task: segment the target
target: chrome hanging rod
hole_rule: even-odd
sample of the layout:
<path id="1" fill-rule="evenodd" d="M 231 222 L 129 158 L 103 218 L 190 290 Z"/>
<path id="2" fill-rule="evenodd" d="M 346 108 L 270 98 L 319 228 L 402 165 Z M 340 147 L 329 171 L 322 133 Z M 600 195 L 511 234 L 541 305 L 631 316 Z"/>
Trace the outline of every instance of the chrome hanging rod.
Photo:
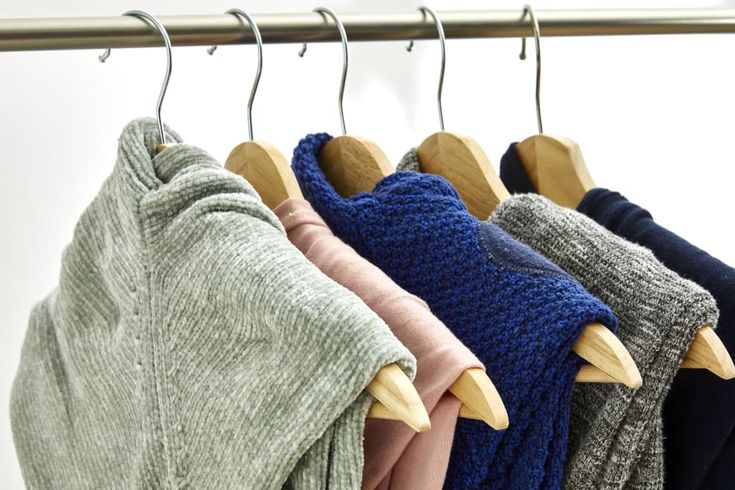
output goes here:
<path id="1" fill-rule="evenodd" d="M 544 37 L 666 34 L 735 33 L 735 10 L 699 9 L 657 10 L 539 10 L 536 14 Z M 144 22 L 127 16 L 108 17 L 0 19 L 0 51 L 16 51 L 148 47 L 161 46 L 160 36 Z M 233 15 L 188 15 L 159 17 L 175 46 L 217 45 L 255 43 L 253 35 Z M 436 38 L 436 28 L 419 11 L 400 13 L 382 13 L 340 14 L 351 41 L 391 41 Z M 483 38 L 532 36 L 531 27 L 527 19 L 522 19 L 522 9 L 495 11 L 447 11 L 439 13 L 447 38 Z M 264 43 L 290 43 L 339 41 L 338 32 L 319 15 L 312 13 L 293 14 L 264 14 L 254 15 Z"/>

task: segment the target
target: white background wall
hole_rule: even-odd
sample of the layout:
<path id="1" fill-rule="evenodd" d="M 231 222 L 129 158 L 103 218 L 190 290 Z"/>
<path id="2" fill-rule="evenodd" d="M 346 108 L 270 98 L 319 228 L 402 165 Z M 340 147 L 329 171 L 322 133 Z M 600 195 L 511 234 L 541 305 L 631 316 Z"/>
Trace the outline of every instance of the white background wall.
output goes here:
<path id="1" fill-rule="evenodd" d="M 653 212 L 657 220 L 730 264 L 735 264 L 732 210 L 732 181 L 735 176 L 732 136 L 735 125 L 735 36 L 685 36 L 543 39 L 543 112 L 546 132 L 562 134 L 579 142 L 597 184 L 621 191 Z M 107 64 L 99 64 L 96 51 L 0 53 L 0 336 L 0 488 L 21 488 L 22 482 L 14 453 L 7 407 L 30 307 L 56 285 L 61 251 L 70 238 L 76 221 L 114 164 L 118 133 L 131 118 L 152 114 L 163 68 L 163 49 L 115 50 Z M 402 43 L 352 43 L 345 107 L 349 131 L 375 140 L 394 161 L 438 126 L 434 101 L 439 52 L 437 43 L 426 41 L 407 54 Z M 447 129 L 473 135 L 496 164 L 509 143 L 536 132 L 533 94 L 534 60 L 518 61 L 519 39 L 449 41 L 444 103 Z M 165 122 L 181 133 L 188 142 L 203 147 L 223 162 L 232 147 L 246 138 L 245 105 L 254 69 L 255 49 L 250 46 L 223 47 L 211 58 L 202 47 L 174 49 L 174 72 L 163 112 Z M 335 100 L 341 60 L 339 44 L 312 45 L 304 60 L 296 57 L 297 45 L 266 45 L 264 73 L 254 112 L 256 137 L 275 143 L 287 156 L 300 137 L 311 131 L 339 132 Z M 234 4 L 229 0 L 192 1 L 54 0 L 0 1 L 0 17 L 86 16 L 117 15 L 130 8 L 143 8 L 155 14 L 217 13 L 238 6 L 252 13 L 309 11 L 318 3 L 277 0 Z M 735 1 L 536 1 L 534 8 L 735 7 Z M 338 12 L 411 10 L 421 3 L 413 0 L 331 1 L 326 4 Z M 438 9 L 520 8 L 522 3 L 436 0 L 429 4 Z"/>

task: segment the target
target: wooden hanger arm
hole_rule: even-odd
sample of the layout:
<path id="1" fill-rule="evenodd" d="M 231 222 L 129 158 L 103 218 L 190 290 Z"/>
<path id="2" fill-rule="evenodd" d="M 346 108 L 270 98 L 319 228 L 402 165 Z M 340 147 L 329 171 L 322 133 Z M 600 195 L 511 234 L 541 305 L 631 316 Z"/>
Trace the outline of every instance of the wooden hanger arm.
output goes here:
<path id="1" fill-rule="evenodd" d="M 463 372 L 457 380 L 450 386 L 449 391 L 457 398 L 462 401 L 464 406 L 468 407 L 492 428 L 499 430 L 507 428 L 509 424 L 508 414 L 499 393 L 484 370 L 479 368 L 472 368 Z"/>
<path id="2" fill-rule="evenodd" d="M 578 145 L 574 142 L 566 138 L 543 134 L 532 136 L 516 145 L 516 149 L 520 157 L 525 170 L 533 186 L 537 192 L 564 207 L 575 208 L 588 191 L 596 187 Z"/>
<path id="3" fill-rule="evenodd" d="M 636 388 L 642 386 L 642 377 L 629 352 L 616 336 L 606 327 L 598 323 L 594 323 L 585 327 L 577 342 L 573 347 L 573 351 L 603 372 L 629 387 Z"/>
<path id="4" fill-rule="evenodd" d="M 604 372 L 595 366 L 588 364 L 581 367 L 575 378 L 575 383 L 619 383 L 621 382 L 608 374 Z"/>
<path id="5" fill-rule="evenodd" d="M 681 364 L 679 369 L 705 369 L 722 378 L 727 380 L 735 378 L 735 365 L 728 351 L 714 330 L 710 326 L 705 326 L 698 331 L 688 351 Z M 576 382 L 613 383 L 620 381 L 593 365 L 585 365 L 580 370 L 576 378 Z"/>
<path id="6" fill-rule="evenodd" d="M 479 219 L 484 221 L 488 218 L 497 205 L 510 197 L 509 193 L 493 168 L 489 159 L 480 146 L 476 141 L 468 137 L 454 133 L 442 131 L 431 135 L 425 139 L 417 149 L 417 154 L 422 172 L 429 173 L 441 176 L 448 180 L 456 190 L 467 207 L 469 212 Z"/>
<path id="7" fill-rule="evenodd" d="M 228 157 L 225 165 L 226 169 L 245 178 L 253 187 L 267 206 L 272 210 L 284 201 L 290 198 L 304 198 L 289 163 L 279 150 L 266 142 L 250 140 L 235 147 Z"/>
<path id="8" fill-rule="evenodd" d="M 367 391 L 392 415 L 394 420 L 401 420 L 418 432 L 428 431 L 431 427 L 429 416 L 418 393 L 410 380 L 397 364 L 391 364 L 381 369 L 367 387 Z"/>
<path id="9" fill-rule="evenodd" d="M 164 144 L 160 143 L 156 145 L 155 149 L 155 153 L 158 154 L 171 147 L 177 144 L 175 143 L 170 143 Z"/>
<path id="10" fill-rule="evenodd" d="M 370 192 L 382 178 L 391 174 L 393 170 L 393 166 L 378 145 L 368 139 L 354 136 L 339 136 L 326 143 L 319 154 L 319 164 L 327 179 L 341 197 L 350 197 L 360 192 Z"/>
<path id="11" fill-rule="evenodd" d="M 697 333 L 681 365 L 681 368 L 698 369 L 706 369 L 723 379 L 729 380 L 735 378 L 735 366 L 729 353 L 714 329 L 708 326 L 703 326 Z"/>

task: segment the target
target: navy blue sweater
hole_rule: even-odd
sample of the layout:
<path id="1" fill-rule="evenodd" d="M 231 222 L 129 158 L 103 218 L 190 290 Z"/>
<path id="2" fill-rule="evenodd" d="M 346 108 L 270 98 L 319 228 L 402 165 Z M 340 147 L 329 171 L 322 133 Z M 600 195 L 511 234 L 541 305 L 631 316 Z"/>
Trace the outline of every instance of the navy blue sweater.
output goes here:
<path id="1" fill-rule="evenodd" d="M 454 189 L 441 177 L 410 172 L 396 173 L 381 180 L 373 191 L 342 199 L 328 183 L 318 164 L 318 153 L 331 137 L 323 133 L 305 137 L 295 149 L 292 166 L 304 194 L 335 234 L 384 271 L 403 288 L 425 300 L 432 310 L 482 361 L 504 400 L 510 419 L 510 429 L 495 432 L 480 421 L 460 420 L 456 433 L 444 488 L 551 489 L 560 488 L 568 436 L 570 398 L 575 375 L 582 361 L 570 350 L 586 323 L 601 322 L 615 328 L 615 319 L 611 311 L 559 268 L 515 240 L 494 225 L 480 221 L 470 215 Z"/>
<path id="2" fill-rule="evenodd" d="M 675 379 L 664 405 L 664 419 L 666 488 L 674 490 L 713 489 L 731 490 L 735 484 L 735 382 L 725 381 L 705 371 L 695 370 L 681 370 Z M 616 192 L 598 188 L 587 192 L 577 209 L 617 235 L 650 249 L 661 262 L 673 271 L 707 289 L 716 299 L 720 314 L 717 328 L 718 334 L 731 353 L 735 351 L 735 270 L 670 231 L 655 223 L 650 213 Z M 535 192 L 513 143 L 501 160 L 501 178 L 511 193 Z"/>

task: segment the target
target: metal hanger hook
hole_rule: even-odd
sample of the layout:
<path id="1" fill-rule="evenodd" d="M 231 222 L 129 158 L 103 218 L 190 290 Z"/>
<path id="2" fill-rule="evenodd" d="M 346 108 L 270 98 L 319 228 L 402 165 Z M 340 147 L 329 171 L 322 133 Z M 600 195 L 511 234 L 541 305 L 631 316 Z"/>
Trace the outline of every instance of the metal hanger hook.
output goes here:
<path id="1" fill-rule="evenodd" d="M 138 10 L 129 10 L 122 15 L 136 17 L 145 21 L 157 30 L 163 39 L 166 51 L 166 69 L 164 79 L 159 94 L 156 105 L 156 119 L 158 128 L 160 144 L 166 145 L 167 141 L 161 116 L 161 110 L 171 76 L 172 66 L 172 48 L 170 38 L 164 26 L 152 15 L 144 11 Z M 111 49 L 107 48 L 99 57 L 99 61 L 104 63 L 109 57 L 111 53 Z"/>
<path id="2" fill-rule="evenodd" d="M 227 10 L 226 13 L 244 19 L 250 27 L 256 40 L 258 54 L 256 74 L 252 85 L 246 109 L 249 139 L 253 141 L 253 128 L 252 109 L 262 73 L 263 58 L 262 54 L 263 50 L 263 46 L 262 37 L 258 27 L 253 18 L 243 10 L 235 8 Z M 206 51 L 212 56 L 218 47 L 214 44 Z"/>
<path id="3" fill-rule="evenodd" d="M 528 14 L 530 18 L 535 42 L 536 60 L 536 75 L 535 98 L 537 121 L 538 129 L 540 134 L 543 134 L 543 129 L 541 111 L 540 91 L 541 79 L 541 61 L 540 38 L 540 27 L 533 8 L 529 5 L 525 5 L 521 19 L 522 22 Z M 518 57 L 522 60 L 526 60 L 526 37 L 523 37 L 521 51 Z"/>
<path id="4" fill-rule="evenodd" d="M 343 66 L 339 91 L 338 98 L 338 106 L 341 125 L 343 135 L 347 134 L 343 107 L 343 103 L 347 74 L 349 65 L 348 40 L 346 30 L 343 24 L 334 11 L 328 8 L 322 7 L 317 7 L 312 12 L 319 13 L 328 23 L 327 16 L 331 18 L 335 23 L 339 31 L 343 50 Z M 299 57 L 303 57 L 307 49 L 307 43 L 303 43 L 302 49 L 298 52 Z"/>
<path id="5" fill-rule="evenodd" d="M 427 6 L 422 6 L 417 9 L 422 12 L 425 21 L 429 15 L 431 17 L 436 27 L 438 34 L 438 38 L 440 42 L 441 52 L 441 59 L 437 97 L 437 102 L 440 126 L 441 131 L 445 130 L 443 111 L 442 96 L 446 62 L 445 34 L 443 25 L 435 11 Z M 411 40 L 406 48 L 408 52 L 411 52 L 414 44 L 414 40 Z"/>

